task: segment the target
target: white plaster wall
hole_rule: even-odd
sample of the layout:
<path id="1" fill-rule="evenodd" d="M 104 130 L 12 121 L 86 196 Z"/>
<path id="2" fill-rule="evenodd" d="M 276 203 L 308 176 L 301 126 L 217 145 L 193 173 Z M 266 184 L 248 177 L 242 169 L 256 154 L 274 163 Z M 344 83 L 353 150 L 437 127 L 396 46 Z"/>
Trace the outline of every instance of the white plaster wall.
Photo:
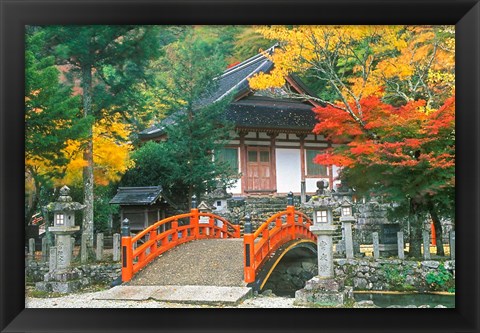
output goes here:
<path id="1" fill-rule="evenodd" d="M 238 178 L 234 184 L 231 188 L 227 189 L 227 192 L 235 195 L 236 194 L 240 194 L 242 193 L 241 178 Z M 241 167 L 241 159 L 240 148 L 237 148 L 238 167 L 238 172 L 240 173 L 242 172 Z"/>
<path id="2" fill-rule="evenodd" d="M 277 193 L 287 193 L 291 191 L 299 193 L 301 189 L 300 187 L 301 179 L 301 170 L 300 149 L 286 149 L 276 148 L 276 171 Z"/>
<path id="3" fill-rule="evenodd" d="M 228 189 L 227 190 L 228 193 L 235 194 L 241 194 L 241 179 L 239 178 L 234 185 L 234 186 Z"/>

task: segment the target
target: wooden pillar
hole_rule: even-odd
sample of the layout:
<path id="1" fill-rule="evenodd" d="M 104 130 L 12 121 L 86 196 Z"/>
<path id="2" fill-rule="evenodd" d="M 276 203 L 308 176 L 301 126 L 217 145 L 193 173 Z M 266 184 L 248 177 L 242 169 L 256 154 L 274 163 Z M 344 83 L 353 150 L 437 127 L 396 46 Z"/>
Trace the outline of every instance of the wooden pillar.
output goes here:
<path id="1" fill-rule="evenodd" d="M 301 165 L 301 181 L 305 181 L 306 172 L 305 171 L 305 141 L 306 135 L 304 134 L 297 134 L 297 136 L 300 140 L 300 147 Z"/>
<path id="2" fill-rule="evenodd" d="M 276 190 L 277 186 L 276 181 L 276 153 L 275 149 L 276 145 L 276 140 L 275 140 L 279 133 L 269 132 L 267 134 L 270 138 L 271 142 L 270 143 L 270 165 L 271 169 L 270 180 L 270 188 Z"/>
<path id="3" fill-rule="evenodd" d="M 246 171 L 247 165 L 246 159 L 247 157 L 247 151 L 245 143 L 245 137 L 247 133 L 248 132 L 242 131 L 239 132 L 240 150 L 240 157 L 241 179 L 241 190 L 242 194 L 245 194 L 245 191 L 247 187 L 247 169 Z"/>
<path id="4" fill-rule="evenodd" d="M 147 228 L 149 224 L 148 217 L 148 207 L 146 207 L 144 211 L 144 228 Z"/>
<path id="5" fill-rule="evenodd" d="M 435 228 L 433 222 L 431 224 L 431 244 L 434 246 L 436 246 L 436 237 Z"/>
<path id="6" fill-rule="evenodd" d="M 305 149 L 305 141 L 306 135 L 304 134 L 297 134 L 297 136 L 300 140 L 300 155 L 301 175 L 301 202 L 302 204 L 306 202 L 306 183 L 305 181 L 306 171 L 305 160 L 306 162 Z"/>

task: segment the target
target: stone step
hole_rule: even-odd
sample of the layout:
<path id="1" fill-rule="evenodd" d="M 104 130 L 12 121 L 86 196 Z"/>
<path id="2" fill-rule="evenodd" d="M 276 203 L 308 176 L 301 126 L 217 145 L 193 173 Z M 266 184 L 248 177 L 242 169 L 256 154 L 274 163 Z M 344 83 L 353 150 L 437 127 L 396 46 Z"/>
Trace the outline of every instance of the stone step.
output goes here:
<path id="1" fill-rule="evenodd" d="M 252 295 L 252 288 L 244 287 L 209 286 L 197 285 L 191 285 L 181 286 L 177 285 L 163 286 L 130 286 L 121 285 L 112 288 L 95 296 L 96 300 L 109 300 L 138 301 L 152 299 L 160 301 L 179 303 L 206 305 L 235 305 Z"/>

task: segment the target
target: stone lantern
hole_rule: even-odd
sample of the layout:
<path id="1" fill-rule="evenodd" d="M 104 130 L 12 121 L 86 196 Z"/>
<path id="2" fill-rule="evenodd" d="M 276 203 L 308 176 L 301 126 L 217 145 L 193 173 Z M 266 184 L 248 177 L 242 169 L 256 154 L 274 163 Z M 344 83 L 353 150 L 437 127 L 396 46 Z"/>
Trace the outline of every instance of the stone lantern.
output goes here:
<path id="1" fill-rule="evenodd" d="M 309 305 L 313 304 L 325 306 L 341 306 L 349 299 L 353 299 L 353 292 L 351 287 L 344 287 L 344 279 L 335 278 L 333 256 L 333 236 L 335 232 L 335 227 L 333 224 L 333 219 L 332 210 L 338 207 L 338 203 L 330 196 L 324 196 L 308 202 L 306 205 L 312 207 L 314 212 L 313 217 L 314 224 L 310 227 L 310 231 L 317 236 L 318 275 L 307 281 L 304 288 L 295 292 L 295 303 L 299 305 Z"/>
<path id="2" fill-rule="evenodd" d="M 72 256 L 72 246 L 71 235 L 80 230 L 80 226 L 75 226 L 75 211 L 83 210 L 86 206 L 77 202 L 73 202 L 69 194 L 70 190 L 67 186 L 63 186 L 60 190 L 60 195 L 56 202 L 52 202 L 45 206 L 46 211 L 53 212 L 54 216 L 54 225 L 48 229 L 55 235 L 55 246 L 51 248 L 50 255 L 50 266 L 49 271 L 44 277 L 44 281 L 36 284 L 37 289 L 47 291 L 66 292 L 70 292 L 78 289 L 79 287 L 77 274 L 71 271 L 70 267 Z"/>
<path id="3" fill-rule="evenodd" d="M 216 213 L 222 213 L 226 211 L 227 211 L 227 200 L 231 198 L 232 196 L 233 195 L 227 193 L 225 187 L 219 182 L 218 181 L 216 188 L 211 193 L 207 194 L 206 198 L 208 202 L 212 205 L 215 210 Z"/>
<path id="4" fill-rule="evenodd" d="M 70 266 L 72 249 L 71 235 L 80 230 L 80 226 L 75 226 L 75 211 L 83 210 L 86 206 L 77 202 L 73 202 L 71 197 L 69 195 L 70 190 L 67 186 L 63 186 L 60 190 L 60 195 L 56 202 L 51 203 L 45 208 L 49 211 L 54 213 L 54 226 L 49 228 L 49 229 L 56 237 L 55 245 L 57 250 L 57 260 L 56 271 L 59 272 L 65 270 Z"/>

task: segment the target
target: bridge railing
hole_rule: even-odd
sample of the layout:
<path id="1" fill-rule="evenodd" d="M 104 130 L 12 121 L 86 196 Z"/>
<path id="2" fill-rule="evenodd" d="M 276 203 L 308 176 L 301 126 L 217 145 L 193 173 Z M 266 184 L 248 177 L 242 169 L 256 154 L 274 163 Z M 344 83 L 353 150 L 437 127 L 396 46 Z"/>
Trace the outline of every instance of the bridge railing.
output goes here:
<path id="1" fill-rule="evenodd" d="M 289 202 L 285 211 L 278 212 L 265 221 L 254 233 L 251 229 L 251 224 L 248 217 L 245 225 L 244 234 L 244 280 L 248 283 L 254 282 L 258 272 L 272 254 L 281 246 L 289 241 L 301 238 L 310 239 L 316 241 L 316 236 L 308 229 L 313 222 L 303 213 L 294 209 L 293 202 Z"/>
<path id="2" fill-rule="evenodd" d="M 240 238 L 240 225 L 234 225 L 225 219 L 217 215 L 210 213 L 199 212 L 198 208 L 192 208 L 189 213 L 177 215 L 161 220 L 148 227 L 136 235 L 131 237 L 127 219 L 122 222 L 122 281 L 126 282 L 131 280 L 134 274 L 140 270 L 159 255 L 167 251 L 180 244 L 198 239 L 215 238 Z"/>

